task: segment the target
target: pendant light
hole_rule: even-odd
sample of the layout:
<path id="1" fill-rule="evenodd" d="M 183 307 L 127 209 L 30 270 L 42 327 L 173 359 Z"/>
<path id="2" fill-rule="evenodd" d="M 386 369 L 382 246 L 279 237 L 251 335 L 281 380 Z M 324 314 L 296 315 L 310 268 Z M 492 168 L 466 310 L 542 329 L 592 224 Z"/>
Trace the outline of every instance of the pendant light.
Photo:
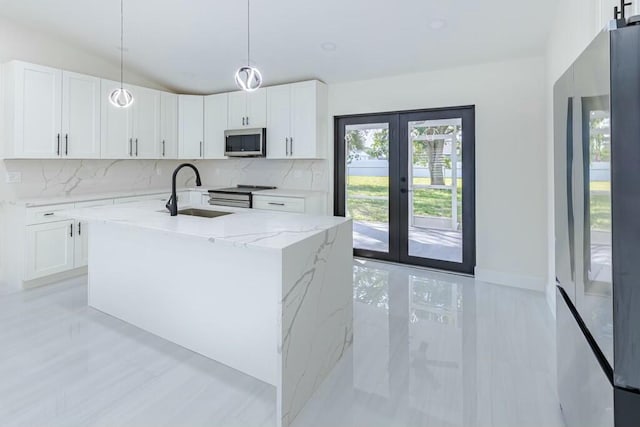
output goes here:
<path id="1" fill-rule="evenodd" d="M 120 64 L 120 87 L 115 89 L 110 93 L 109 98 L 110 103 L 114 106 L 118 108 L 127 108 L 133 104 L 134 98 L 130 91 L 124 88 L 123 79 L 123 57 L 124 53 L 123 34 L 124 19 L 123 16 L 123 0 L 121 0 L 121 6 L 120 10 L 121 18 L 120 25 L 121 23 L 121 42 L 120 49 L 121 53 Z"/>
<path id="2" fill-rule="evenodd" d="M 239 68 L 235 75 L 235 80 L 238 87 L 242 90 L 248 92 L 252 92 L 258 89 L 262 84 L 262 76 L 260 72 L 257 68 L 251 66 L 250 55 L 250 0 L 247 0 L 247 65 Z"/>

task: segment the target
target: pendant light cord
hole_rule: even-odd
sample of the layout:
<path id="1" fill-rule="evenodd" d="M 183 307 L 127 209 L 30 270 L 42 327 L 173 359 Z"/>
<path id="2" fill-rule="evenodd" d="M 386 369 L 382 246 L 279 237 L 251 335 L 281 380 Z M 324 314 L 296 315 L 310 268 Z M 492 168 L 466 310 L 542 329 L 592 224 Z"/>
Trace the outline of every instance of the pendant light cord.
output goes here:
<path id="1" fill-rule="evenodd" d="M 247 64 L 249 67 L 251 66 L 250 61 L 250 40 L 251 42 L 250 33 L 250 0 L 247 0 Z"/>
<path id="2" fill-rule="evenodd" d="M 123 38 L 123 28 L 124 24 L 123 11 L 123 1 L 125 0 L 121 0 L 121 11 L 120 9 L 121 15 L 121 49 L 120 47 L 121 53 L 121 62 L 120 66 L 121 82 L 121 89 L 123 89 L 123 59 L 124 53 Z"/>

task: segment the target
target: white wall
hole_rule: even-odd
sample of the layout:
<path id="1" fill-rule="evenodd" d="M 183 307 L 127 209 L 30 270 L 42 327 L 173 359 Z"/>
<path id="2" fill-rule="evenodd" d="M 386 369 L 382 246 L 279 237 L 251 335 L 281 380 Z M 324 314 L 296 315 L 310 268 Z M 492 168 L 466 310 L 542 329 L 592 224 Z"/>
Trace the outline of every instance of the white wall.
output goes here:
<path id="1" fill-rule="evenodd" d="M 555 313 L 555 284 L 553 211 L 554 207 L 553 186 L 553 85 L 595 37 L 607 24 L 609 20 L 613 18 L 613 7 L 620 4 L 618 0 L 558 0 L 557 8 L 554 12 L 555 20 L 547 42 L 546 62 L 547 68 L 546 94 L 547 98 L 547 174 L 548 178 L 547 187 L 547 201 L 548 209 L 547 216 L 549 224 L 548 233 L 548 246 L 547 251 L 548 259 L 547 286 L 546 290 L 548 303 L 553 313 Z M 627 10 L 627 15 L 640 14 L 640 1 L 635 1 L 633 7 Z"/>
<path id="2" fill-rule="evenodd" d="M 540 171 L 546 171 L 547 158 L 545 100 L 545 59 L 540 57 L 364 81 L 329 85 L 330 116 L 465 105 L 476 105 L 476 155 L 477 275 L 479 279 L 544 291 L 547 273 L 547 181 L 540 178 Z"/>

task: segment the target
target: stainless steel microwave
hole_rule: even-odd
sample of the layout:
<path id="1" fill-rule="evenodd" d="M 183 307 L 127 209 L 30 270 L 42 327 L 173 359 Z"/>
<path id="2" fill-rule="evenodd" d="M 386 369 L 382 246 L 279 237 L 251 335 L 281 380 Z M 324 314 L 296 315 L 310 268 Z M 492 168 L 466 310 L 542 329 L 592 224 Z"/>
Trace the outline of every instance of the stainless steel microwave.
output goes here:
<path id="1" fill-rule="evenodd" d="M 232 157 L 266 157 L 266 128 L 255 128 L 253 129 L 247 129 L 229 130 L 225 131 L 225 156 Z"/>

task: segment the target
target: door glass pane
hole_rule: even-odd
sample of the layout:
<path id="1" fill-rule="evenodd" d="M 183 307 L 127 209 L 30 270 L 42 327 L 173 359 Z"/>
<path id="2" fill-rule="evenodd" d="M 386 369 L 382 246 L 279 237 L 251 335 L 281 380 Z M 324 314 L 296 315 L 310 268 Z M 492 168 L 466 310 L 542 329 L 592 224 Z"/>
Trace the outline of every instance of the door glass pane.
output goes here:
<path id="1" fill-rule="evenodd" d="M 349 125 L 345 126 L 346 168 L 346 214 L 353 219 L 353 232 L 354 248 L 387 253 L 389 249 L 389 164 L 388 160 L 389 134 L 389 123 L 379 123 L 377 124 Z"/>
<path id="2" fill-rule="evenodd" d="M 457 119 L 418 121 L 409 122 L 409 186 L 408 251 L 410 256 L 462 263 L 462 119 Z"/>

